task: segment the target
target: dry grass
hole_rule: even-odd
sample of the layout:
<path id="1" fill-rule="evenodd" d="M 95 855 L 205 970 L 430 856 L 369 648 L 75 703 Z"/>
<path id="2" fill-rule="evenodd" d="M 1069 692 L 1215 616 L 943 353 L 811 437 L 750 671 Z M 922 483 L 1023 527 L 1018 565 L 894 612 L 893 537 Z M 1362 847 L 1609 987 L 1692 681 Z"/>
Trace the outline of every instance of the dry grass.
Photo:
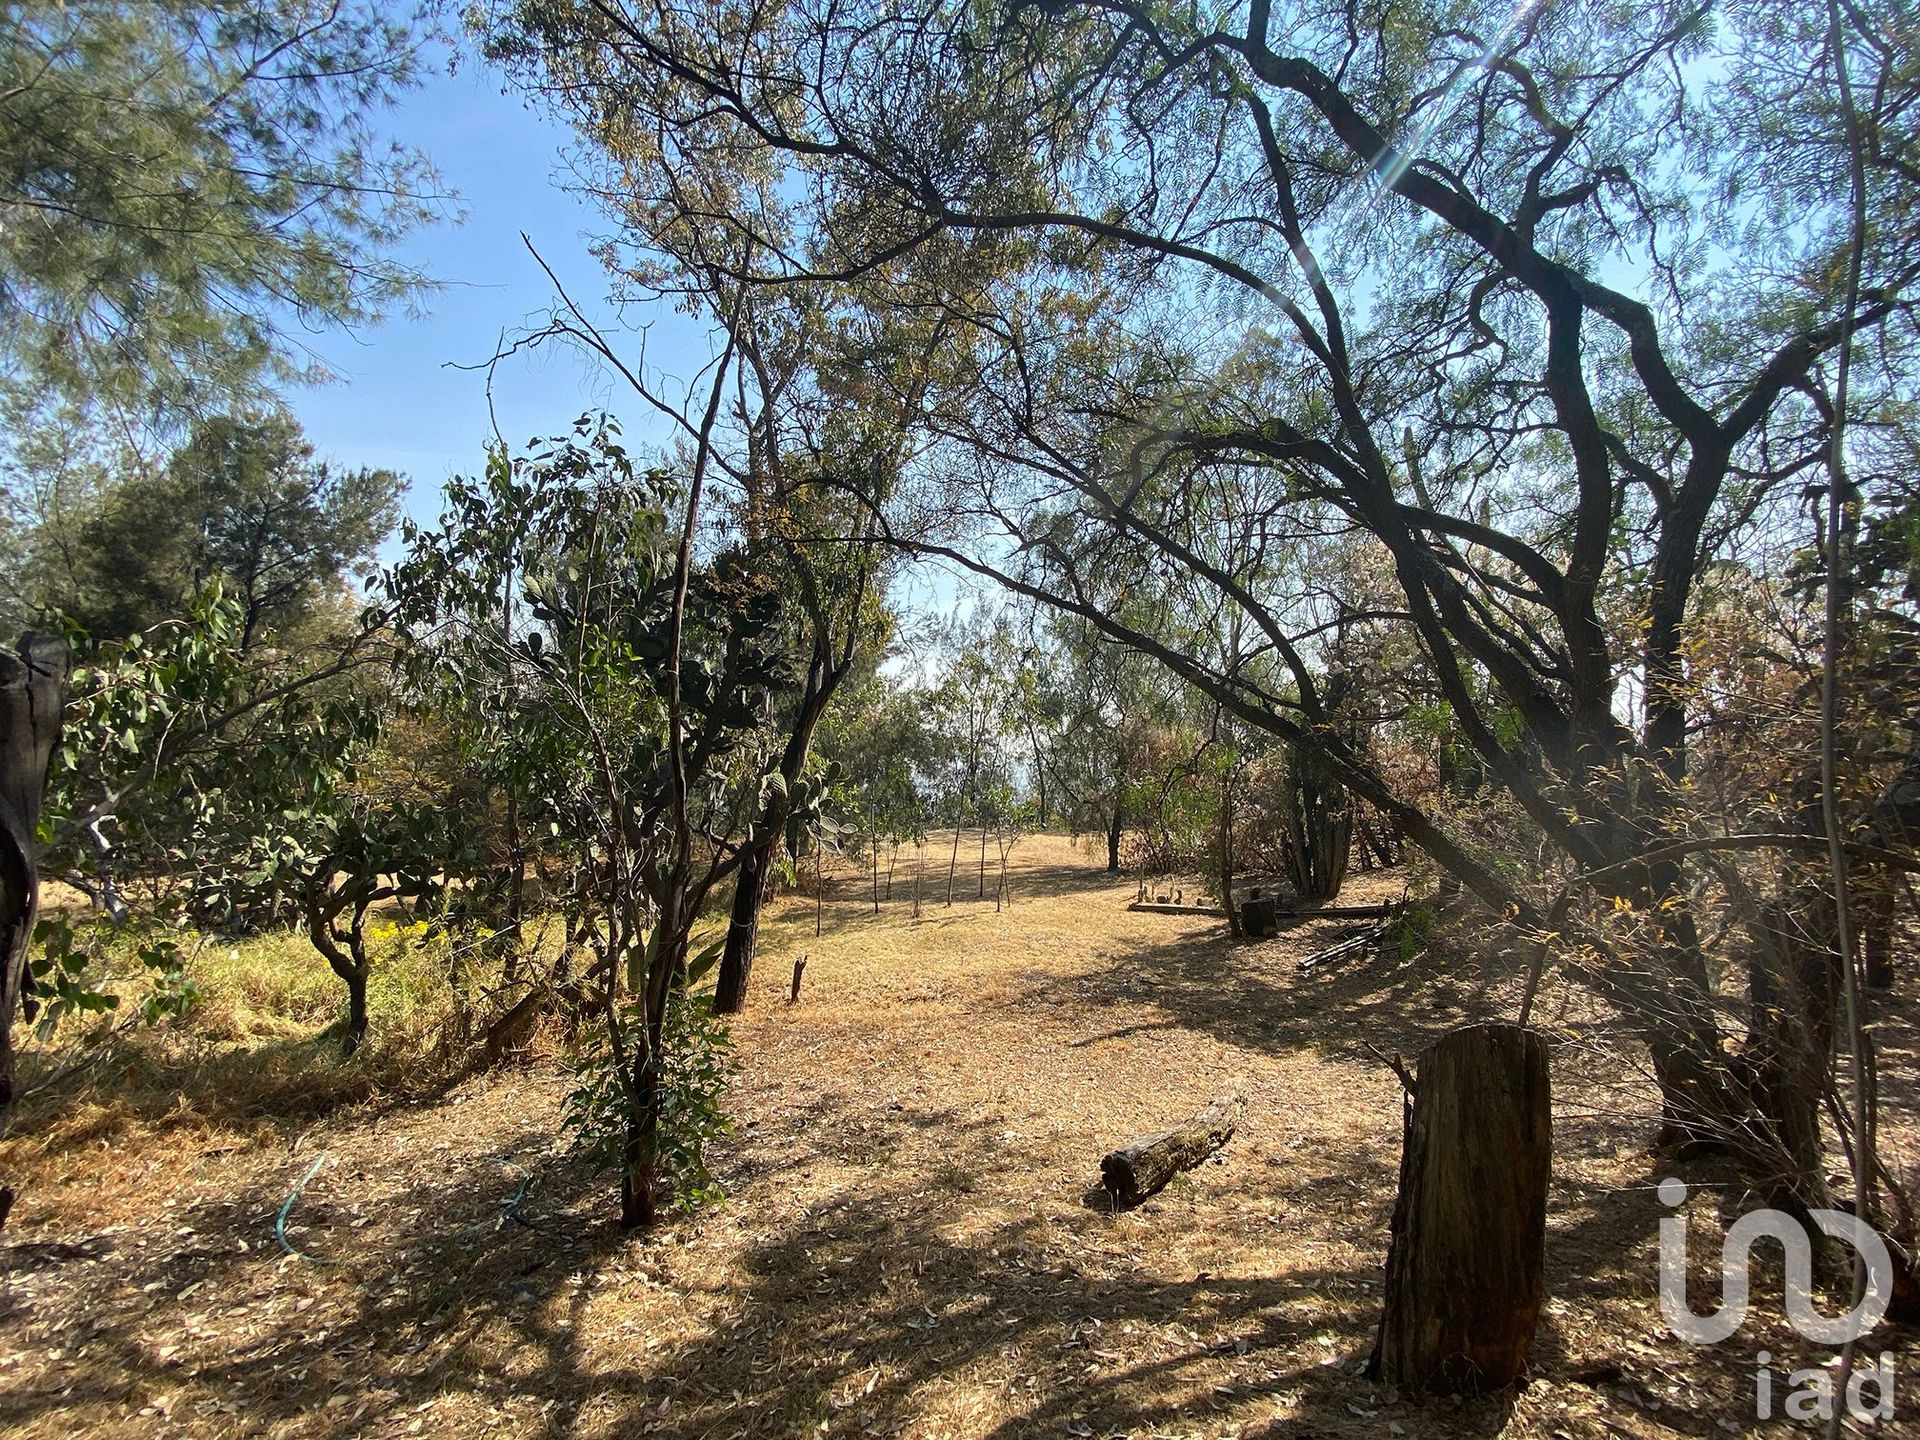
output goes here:
<path id="1" fill-rule="evenodd" d="M 28 1182 L 0 1261 L 0 1425 L 24 1435 L 377 1436 L 1436 1436 L 1708 1436 L 1754 1430 L 1752 1352 L 1799 1356 L 1764 1278 L 1749 1328 L 1717 1351 L 1689 1351 L 1664 1333 L 1654 1303 L 1657 1162 L 1645 1149 L 1651 1100 L 1632 1068 L 1586 1039 L 1594 1016 L 1571 992 L 1546 996 L 1560 1030 L 1549 1287 L 1534 1384 L 1508 1401 L 1417 1405 L 1358 1376 L 1369 1345 L 1398 1155 L 1398 1084 L 1365 1046 L 1409 1051 L 1451 1023 L 1512 1012 L 1514 975 L 1504 961 L 1385 957 L 1302 978 L 1296 964 L 1333 930 L 1322 921 L 1263 944 L 1232 944 L 1217 921 L 1127 913 L 1134 889 L 1060 838 L 1034 837 L 1015 850 L 1013 903 L 939 902 L 947 852 L 930 846 L 923 918 L 910 919 L 911 857 L 903 855 L 884 914 L 870 915 L 862 877 L 829 898 L 818 938 L 811 900 L 785 900 L 769 925 L 748 1016 L 734 1030 L 743 1068 L 729 1105 L 739 1128 L 717 1159 L 729 1201 L 644 1239 L 615 1231 L 610 1181 L 582 1173 L 555 1136 L 564 1077 L 546 1068 L 483 1077 L 437 1098 L 378 1097 L 325 1119 L 250 1123 L 194 1094 L 171 1116 L 80 1116 L 7 1143 L 0 1162 Z M 1090 1194 L 1100 1154 L 1232 1088 L 1247 1095 L 1247 1122 L 1227 1151 L 1135 1212 L 1113 1216 Z M 325 1160 L 292 1210 L 290 1235 L 322 1263 L 281 1254 L 273 1217 L 316 1158 Z M 792 959 L 809 956 L 801 1002 L 785 1003 Z M 1398 890 L 1398 877 L 1360 877 L 1351 893 Z"/>

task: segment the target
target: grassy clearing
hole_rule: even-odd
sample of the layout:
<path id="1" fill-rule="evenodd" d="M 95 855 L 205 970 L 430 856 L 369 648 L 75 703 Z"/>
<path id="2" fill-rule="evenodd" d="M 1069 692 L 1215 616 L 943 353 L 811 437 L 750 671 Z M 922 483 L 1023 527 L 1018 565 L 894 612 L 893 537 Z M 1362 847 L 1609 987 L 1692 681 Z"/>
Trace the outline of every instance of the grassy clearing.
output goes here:
<path id="1" fill-rule="evenodd" d="M 451 1015 L 445 942 L 423 940 L 424 927 L 389 918 L 372 922 L 375 961 L 369 983 L 372 1037 L 351 1059 L 340 1054 L 339 1032 L 345 1021 L 345 987 L 301 934 L 287 931 L 233 939 L 198 937 L 186 947 L 186 973 L 199 995 L 189 1015 L 145 1027 L 130 1023 L 142 983 L 130 936 L 99 945 L 89 983 L 121 999 L 117 1037 L 22 1108 L 17 1145 L 55 1148 L 78 1141 L 95 1144 L 182 1126 L 286 1127 L 391 1093 L 406 1093 L 445 1077 L 450 1064 L 443 1033 Z M 37 1074 L 70 1067 L 80 1055 L 65 1033 L 37 1053 Z"/>
<path id="2" fill-rule="evenodd" d="M 76 1121 L 7 1142 L 1 1161 L 29 1180 L 11 1235 L 0 1357 L 0 1426 L 22 1436 L 512 1436 L 575 1440 L 668 1436 L 1521 1436 L 1553 1440 L 1764 1433 L 1753 1417 L 1752 1350 L 1764 1345 L 1784 1364 L 1815 1362 L 1778 1314 L 1778 1278 L 1762 1275 L 1742 1345 L 1690 1352 L 1663 1335 L 1655 1302 L 1658 1162 L 1647 1152 L 1652 1095 L 1630 1060 L 1593 1040 L 1600 1014 L 1579 992 L 1550 984 L 1541 1005 L 1556 1034 L 1556 1174 L 1549 1245 L 1551 1304 L 1537 1347 L 1538 1382 L 1503 1403 L 1416 1405 L 1358 1375 L 1370 1343 L 1399 1149 L 1400 1091 L 1365 1045 L 1407 1052 L 1459 1020 L 1510 1012 L 1519 976 L 1501 956 L 1396 954 L 1302 977 L 1298 961 L 1335 932 L 1316 921 L 1263 944 L 1235 944 L 1205 918 L 1128 913 L 1134 886 L 1061 838 L 1035 837 L 1016 849 L 1012 905 L 924 895 L 918 921 L 897 867 L 892 902 L 872 915 L 865 876 L 844 879 L 816 916 L 806 896 L 778 903 L 735 1043 L 743 1067 L 728 1103 L 737 1131 L 714 1158 L 727 1201 L 641 1239 L 614 1230 L 612 1184 L 574 1161 L 554 1124 L 567 1077 L 549 1064 L 473 1077 L 440 1095 L 380 1095 L 326 1118 L 251 1120 L 200 1100 L 167 1130 L 145 1120 L 90 1134 Z M 1247 1095 L 1247 1123 L 1223 1154 L 1132 1213 L 1111 1216 L 1092 1193 L 1099 1155 L 1231 1088 Z M 298 1046 L 326 1065 L 309 1032 L 275 1039 L 267 1017 L 223 1083 L 242 1089 Z M 277 992 L 235 976 L 225 1025 L 241 1025 Z M 290 1216 L 291 1241 L 323 1264 L 282 1254 L 272 1219 L 317 1160 Z M 1910 1062 L 1914 1027 L 1904 1019 L 1884 1037 L 1889 1064 Z M 1354 898 L 1399 892 L 1391 875 L 1354 881 Z M 809 957 L 799 1003 L 786 1002 L 793 960 Z M 1699 1185 L 1694 1203 L 1708 1209 L 1740 1198 Z M 1883 1123 L 1909 1146 L 1913 1126 L 1905 1108 Z"/>

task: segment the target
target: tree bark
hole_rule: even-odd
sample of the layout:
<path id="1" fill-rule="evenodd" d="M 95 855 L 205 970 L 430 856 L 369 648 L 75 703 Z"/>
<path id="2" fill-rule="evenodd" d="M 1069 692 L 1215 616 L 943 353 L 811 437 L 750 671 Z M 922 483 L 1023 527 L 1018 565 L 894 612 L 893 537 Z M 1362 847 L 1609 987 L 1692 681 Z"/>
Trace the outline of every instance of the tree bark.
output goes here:
<path id="1" fill-rule="evenodd" d="M 363 1042 L 369 1027 L 367 996 L 368 975 L 365 966 L 357 967 L 345 977 L 348 990 L 348 1022 L 342 1041 L 343 1053 L 352 1056 Z"/>
<path id="2" fill-rule="evenodd" d="M 54 636 L 28 631 L 15 654 L 0 653 L 0 1125 L 15 1101 L 16 1083 L 12 1025 L 24 988 L 28 956 L 39 905 L 39 880 L 34 846 L 49 763 L 59 738 L 71 659 L 65 642 Z"/>
<path id="3" fill-rule="evenodd" d="M 1230 935 L 1236 939 L 1243 938 L 1240 915 L 1233 901 L 1234 859 L 1232 830 L 1233 826 L 1233 804 L 1232 779 L 1230 775 L 1223 775 L 1221 788 L 1220 851 L 1221 884 L 1220 893 L 1221 906 L 1227 919 Z"/>
<path id="4" fill-rule="evenodd" d="M 1142 1139 L 1106 1155 L 1101 1161 L 1102 1185 L 1116 1208 L 1130 1208 L 1159 1190 L 1179 1172 L 1197 1167 L 1229 1141 L 1245 1113 L 1239 1096 L 1224 1096 L 1215 1100 L 1183 1124 L 1166 1132 Z"/>
<path id="5" fill-rule="evenodd" d="M 1280 811 L 1284 824 L 1282 856 L 1291 883 L 1302 901 L 1335 899 L 1344 880 L 1350 857 L 1353 808 L 1349 795 L 1332 770 L 1320 757 L 1297 745 L 1289 748 L 1282 775 Z"/>
<path id="6" fill-rule="evenodd" d="M 635 1078 L 635 1093 L 626 1119 L 620 1183 L 620 1224 L 623 1229 L 642 1229 L 651 1227 L 657 1216 L 656 1190 L 658 1101 L 653 1064 L 649 1060 Z"/>
<path id="7" fill-rule="evenodd" d="M 1835 1023 L 1842 979 L 1831 901 L 1824 887 L 1815 883 L 1770 906 L 1749 926 L 1749 1029 L 1735 1070 L 1762 1122 L 1733 1129 L 1745 1149 L 1743 1168 L 1751 1175 L 1775 1177 L 1771 1187 L 1761 1191 L 1768 1203 L 1803 1216 L 1811 1209 L 1832 1207 L 1832 1197 L 1825 1178 L 1822 1098 L 1827 1092 L 1834 1057 Z"/>
<path id="8" fill-rule="evenodd" d="M 744 1007 L 757 941 L 757 926 L 773 871 L 772 856 L 783 829 L 777 825 L 747 847 L 736 874 L 729 926 L 717 975 L 714 1008 L 720 1014 L 740 1013 Z"/>
<path id="9" fill-rule="evenodd" d="M 1107 831 L 1107 873 L 1118 874 L 1121 867 L 1121 846 L 1123 826 L 1123 814 L 1120 806 L 1116 804 L 1113 809 Z"/>
<path id="10" fill-rule="evenodd" d="M 1406 1106 L 1401 1172 L 1386 1268 L 1384 1315 L 1368 1373 L 1411 1394 L 1427 1391 L 1479 1393 L 1506 1387 L 1524 1375 L 1544 1297 L 1545 1211 L 1550 1168 L 1551 1124 L 1547 1047 L 1539 1033 L 1499 1022 L 1453 1030 L 1418 1057 L 1417 1090 Z"/>

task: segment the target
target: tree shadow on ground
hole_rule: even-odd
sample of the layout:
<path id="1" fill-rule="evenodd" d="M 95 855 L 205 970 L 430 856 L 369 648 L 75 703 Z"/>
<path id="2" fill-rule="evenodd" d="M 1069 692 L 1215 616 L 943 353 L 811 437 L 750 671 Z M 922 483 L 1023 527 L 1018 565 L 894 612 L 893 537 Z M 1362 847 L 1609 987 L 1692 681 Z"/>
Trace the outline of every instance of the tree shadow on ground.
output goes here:
<path id="1" fill-rule="evenodd" d="M 298 1129 L 351 1108 L 364 1119 L 445 1095 L 473 1073 L 471 1064 L 403 1081 L 392 1063 L 372 1046 L 356 1058 L 343 1056 L 334 1029 L 315 1034 L 256 1038 L 237 1045 L 191 1044 L 157 1045 L 136 1042 L 108 1048 L 68 1083 L 52 1085 L 19 1108 L 9 1129 L 16 1135 L 41 1135 L 52 1154 L 108 1145 L 129 1123 L 160 1131 L 172 1128 L 215 1129 L 245 1135 Z"/>
<path id="2" fill-rule="evenodd" d="M 184 1425 L 195 1434 L 347 1436 L 498 1432 L 545 1437 L 942 1433 L 958 1429 L 995 1437 L 1184 1434 L 1380 1435 L 1397 1422 L 1410 1434 L 1496 1435 L 1510 1422 L 1517 1397 L 1423 1404 L 1393 1396 L 1359 1376 L 1377 1316 L 1386 1215 L 1372 1146 L 1316 1153 L 1313 1174 L 1280 1178 L 1294 1213 L 1373 1236 L 1355 1259 L 1320 1260 L 1276 1230 L 1271 1274 L 1184 1269 L 1175 1242 L 1211 1217 L 1203 1193 L 1170 1189 L 1144 1213 L 1113 1217 L 1085 1209 L 1043 1142 L 1008 1142 L 992 1120 L 940 1108 L 875 1115 L 822 1095 L 799 1107 L 777 1137 L 746 1137 L 720 1158 L 735 1199 L 641 1240 L 612 1227 L 610 1183 L 573 1160 L 535 1152 L 539 1117 L 491 1151 L 386 1155 L 374 1136 L 311 1181 L 290 1213 L 290 1240 L 315 1260 L 285 1256 L 273 1242 L 273 1219 L 309 1162 L 299 1156 L 218 1204 L 160 1216 L 150 1233 L 114 1236 L 107 1254 L 38 1263 L 5 1251 L 16 1309 L 4 1333 L 53 1357 L 5 1387 L 0 1426 L 24 1432 L 117 1434 Z M 1601 1298 L 1621 1258 L 1619 1196 L 1557 1202 L 1550 1289 L 1573 1304 Z M 1536 1364 L 1566 1395 L 1569 1372 L 1592 1364 L 1547 1318 Z M 921 1169 L 902 1168 L 884 1130 L 937 1132 L 945 1158 Z M 1671 1430 L 1707 1437 L 1721 1410 L 1673 1404 L 1660 1417 Z M 74 1283 L 93 1266 L 113 1271 L 105 1303 Z M 836 1182 L 797 1198 L 793 1179 L 826 1166 Z M 1652 1370 L 1628 1356 L 1622 1385 L 1653 1386 Z"/>
<path id="3" fill-rule="evenodd" d="M 1513 973 L 1498 960 L 1443 964 L 1423 955 L 1404 957 L 1392 949 L 1322 971 L 1300 974 L 1299 958 L 1341 933 L 1341 921 L 1313 921 L 1299 927 L 1298 938 L 1262 941 L 1233 940 L 1222 931 L 1104 945 L 1096 969 L 1042 978 L 1006 1003 L 1020 1008 L 1114 1014 L 1118 1025 L 1134 1029 L 1163 1027 L 1195 1030 L 1251 1051 L 1271 1054 L 1305 1049 L 1350 1050 L 1362 1045 L 1412 1050 L 1461 1023 L 1512 1016 L 1504 1010 L 1502 993 Z"/>

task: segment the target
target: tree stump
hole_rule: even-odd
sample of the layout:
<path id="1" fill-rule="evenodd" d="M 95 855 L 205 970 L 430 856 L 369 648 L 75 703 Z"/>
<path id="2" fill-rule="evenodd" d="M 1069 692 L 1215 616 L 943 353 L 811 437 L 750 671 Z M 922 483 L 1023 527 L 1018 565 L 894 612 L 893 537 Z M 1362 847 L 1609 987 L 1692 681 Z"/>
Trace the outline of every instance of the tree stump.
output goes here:
<path id="1" fill-rule="evenodd" d="M 1178 1172 L 1194 1168 L 1229 1141 L 1243 1116 L 1244 1106 L 1238 1095 L 1218 1098 L 1181 1126 L 1108 1153 L 1101 1161 L 1102 1186 L 1117 1209 L 1130 1208 L 1162 1188 Z"/>
<path id="2" fill-rule="evenodd" d="M 804 955 L 795 960 L 792 976 L 789 1003 L 797 1003 L 800 993 L 804 971 L 808 962 L 808 956 Z"/>
<path id="3" fill-rule="evenodd" d="M 1512 1024 L 1494 1023 L 1458 1028 L 1417 1057 L 1416 1091 L 1407 1106 L 1401 1171 L 1386 1268 L 1384 1313 L 1368 1374 L 1408 1392 L 1482 1393 L 1510 1385 L 1525 1373 L 1544 1294 L 1545 1207 L 1550 1168 L 1551 1126 L 1547 1048 L 1540 1034 Z"/>
<path id="4" fill-rule="evenodd" d="M 1275 897 L 1262 897 L 1257 894 L 1241 904 L 1241 922 L 1243 934 L 1250 938 L 1270 938 L 1278 934 L 1277 916 L 1278 903 Z"/>

